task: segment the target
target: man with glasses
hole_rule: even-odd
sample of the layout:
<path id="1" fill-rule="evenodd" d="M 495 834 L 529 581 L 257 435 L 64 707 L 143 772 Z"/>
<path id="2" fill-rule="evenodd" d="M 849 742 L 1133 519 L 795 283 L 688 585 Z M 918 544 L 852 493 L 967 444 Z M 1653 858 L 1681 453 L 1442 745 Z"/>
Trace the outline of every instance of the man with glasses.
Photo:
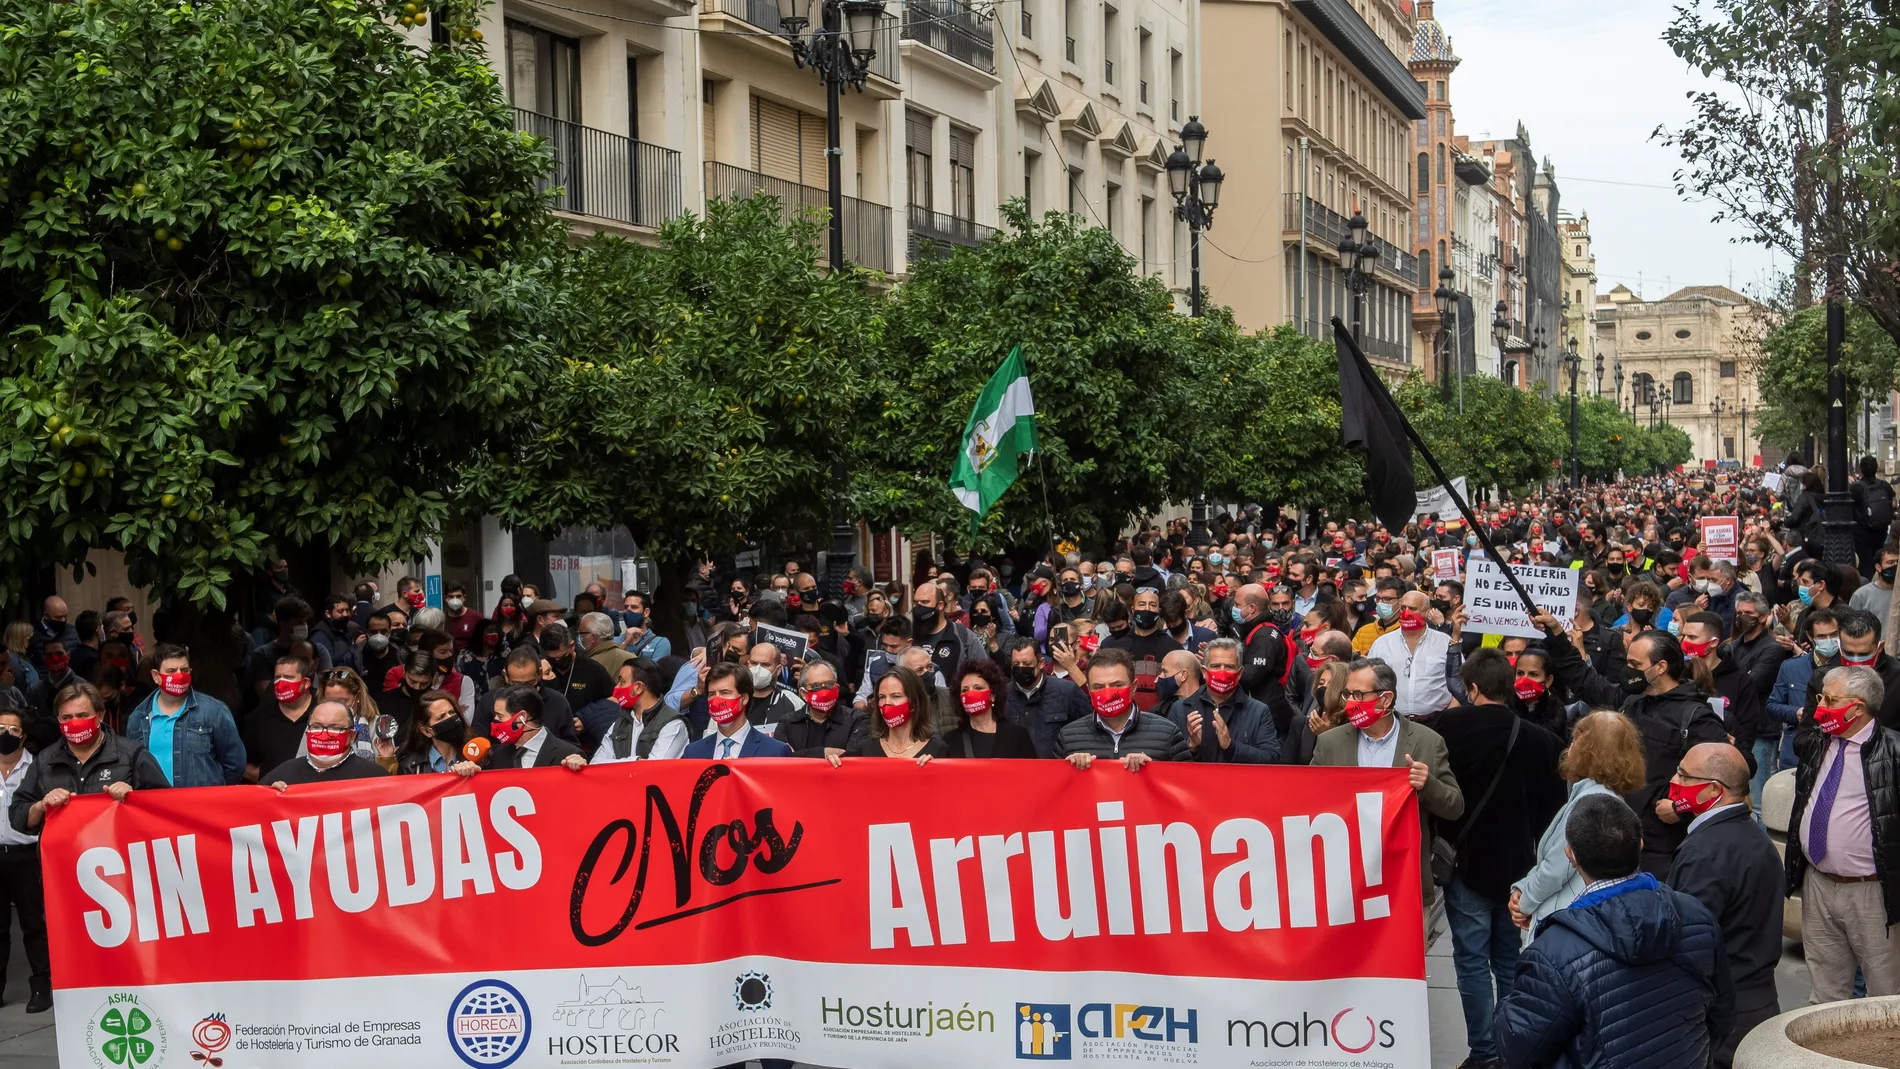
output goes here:
<path id="1" fill-rule="evenodd" d="M 1353 640 L 1353 652 L 1360 657 L 1367 656 L 1374 642 L 1385 635 L 1399 629 L 1399 612 L 1400 602 L 1407 589 L 1405 583 L 1394 576 L 1377 580 L 1373 606 L 1375 617 L 1364 624 L 1355 634 Z"/>
<path id="2" fill-rule="evenodd" d="M 1781 1012 L 1774 971 L 1781 958 L 1784 875 L 1782 860 L 1764 829 L 1750 817 L 1747 764 L 1740 749 L 1726 744 L 1708 743 L 1693 747 L 1683 758 L 1670 782 L 1670 800 L 1688 824 L 1688 833 L 1668 872 L 1668 885 L 1701 901 L 1715 918 L 1721 930 L 1736 993 L 1737 1025 L 1716 1048 L 1715 1064 L 1723 1069 L 1731 1065 L 1735 1048 L 1748 1030 Z"/>
<path id="3" fill-rule="evenodd" d="M 1421 816 L 1421 888 L 1428 907 L 1437 894 L 1430 874 L 1435 820 L 1456 820 L 1464 813 L 1465 801 L 1461 788 L 1451 769 L 1443 739 L 1430 728 L 1394 713 L 1398 684 L 1397 673 L 1382 660 L 1363 658 L 1351 662 L 1346 682 L 1345 709 L 1349 723 L 1328 730 L 1315 741 L 1312 765 L 1323 767 L 1392 767 L 1408 769 L 1411 785 L 1419 799 Z"/>

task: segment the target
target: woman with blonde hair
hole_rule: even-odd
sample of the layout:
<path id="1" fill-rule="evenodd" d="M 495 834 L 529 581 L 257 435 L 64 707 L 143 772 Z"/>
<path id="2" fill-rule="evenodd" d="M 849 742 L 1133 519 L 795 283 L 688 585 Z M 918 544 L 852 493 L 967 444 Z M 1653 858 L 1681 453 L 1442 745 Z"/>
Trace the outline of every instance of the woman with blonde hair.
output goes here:
<path id="1" fill-rule="evenodd" d="M 39 682 L 39 675 L 26 655 L 34 632 L 32 623 L 25 621 L 14 621 L 7 624 L 4 633 L 5 650 L 13 670 L 16 685 L 24 694 Z"/>
<path id="2" fill-rule="evenodd" d="M 395 771 L 395 738 L 381 739 L 375 738 L 375 726 L 380 712 L 366 683 L 354 669 L 346 666 L 331 669 L 320 673 L 318 700 L 337 700 L 350 708 L 357 727 L 356 752 L 367 759 L 375 760 L 388 771 Z"/>
<path id="3" fill-rule="evenodd" d="M 1560 775 L 1571 785 L 1567 802 L 1552 819 L 1538 843 L 1538 862 L 1513 888 L 1509 904 L 1514 920 L 1523 931 L 1526 945 L 1544 918 L 1568 906 L 1584 889 L 1584 882 L 1566 856 L 1565 822 L 1581 798 L 1594 794 L 1623 796 L 1642 788 L 1647 778 L 1640 734 L 1632 721 L 1619 711 L 1597 710 L 1578 720 L 1559 764 Z"/>

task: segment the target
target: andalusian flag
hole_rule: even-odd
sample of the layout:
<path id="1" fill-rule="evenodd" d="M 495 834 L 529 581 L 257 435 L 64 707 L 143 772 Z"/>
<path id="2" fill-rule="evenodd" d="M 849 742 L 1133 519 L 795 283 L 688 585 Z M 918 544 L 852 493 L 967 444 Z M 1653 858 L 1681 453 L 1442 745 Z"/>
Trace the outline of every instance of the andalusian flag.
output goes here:
<path id="1" fill-rule="evenodd" d="M 972 523 L 973 533 L 985 513 L 1016 479 L 1019 454 L 1033 453 L 1037 447 L 1034 404 L 1019 344 L 989 381 L 971 413 L 948 485 L 961 503 L 975 513 Z"/>

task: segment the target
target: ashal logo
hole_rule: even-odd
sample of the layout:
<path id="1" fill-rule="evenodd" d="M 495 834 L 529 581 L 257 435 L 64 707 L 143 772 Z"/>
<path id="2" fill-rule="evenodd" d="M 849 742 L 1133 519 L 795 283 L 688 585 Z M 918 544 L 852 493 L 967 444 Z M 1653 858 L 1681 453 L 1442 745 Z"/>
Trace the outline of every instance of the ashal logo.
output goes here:
<path id="1" fill-rule="evenodd" d="M 546 1039 L 548 1056 L 556 1058 L 585 1059 L 597 1063 L 635 1062 L 658 1063 L 671 1061 L 681 1053 L 678 1034 L 668 1030 L 667 1012 L 663 1000 L 650 998 L 624 975 L 615 975 L 607 982 L 581 975 L 575 996 L 555 1005 Z"/>
<path id="2" fill-rule="evenodd" d="M 223 1060 L 220 1054 L 231 1042 L 232 1030 L 223 1013 L 212 1013 L 203 1018 L 193 1027 L 191 1037 L 195 1048 L 189 1053 L 194 1062 L 200 1063 L 212 1069 L 222 1069 Z"/>
<path id="3" fill-rule="evenodd" d="M 87 1020 L 85 1040 L 87 1051 L 98 1069 L 113 1067 L 136 1069 L 163 1064 L 167 1048 L 167 1034 L 163 1021 L 143 1005 L 136 994 L 123 992 L 111 995 Z"/>
<path id="4" fill-rule="evenodd" d="M 451 1046 L 463 1061 L 476 1069 L 500 1069 L 511 1064 L 525 1051 L 531 1031 L 531 1015 L 525 998 L 511 985 L 497 979 L 484 979 L 468 985 L 451 1002 L 446 1023 Z"/>
<path id="5" fill-rule="evenodd" d="M 769 975 L 754 971 L 748 971 L 736 977 L 734 987 L 734 1000 L 736 1008 L 743 1012 L 754 1012 L 770 1009 L 772 1005 L 773 989 Z"/>
<path id="6" fill-rule="evenodd" d="M 1349 1006 L 1328 1018 L 1303 1013 L 1300 1020 L 1285 1019 L 1272 1022 L 1253 1020 L 1228 1020 L 1227 1025 L 1227 1042 L 1229 1047 L 1296 1048 L 1331 1048 L 1347 1054 L 1362 1054 L 1376 1045 L 1382 1049 L 1395 1047 L 1394 1022 L 1389 1019 L 1376 1020 Z"/>
<path id="7" fill-rule="evenodd" d="M 1065 1004 L 1042 1004 L 1016 1003 L 1016 1058 L 1026 1060 L 1071 1060 L 1071 1024 L 1070 1007 Z"/>

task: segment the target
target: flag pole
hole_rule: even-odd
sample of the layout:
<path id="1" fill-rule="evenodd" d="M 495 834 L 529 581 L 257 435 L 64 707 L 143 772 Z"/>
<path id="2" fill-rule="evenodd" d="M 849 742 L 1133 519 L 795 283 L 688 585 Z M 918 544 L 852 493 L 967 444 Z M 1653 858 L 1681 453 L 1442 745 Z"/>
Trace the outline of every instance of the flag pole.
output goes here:
<path id="1" fill-rule="evenodd" d="M 1039 448 L 1034 452 L 1045 509 L 1045 524 L 1051 553 L 1054 554 L 1057 547 L 1053 514 L 1049 504 L 1046 470 L 1043 463 L 1042 452 Z"/>
<path id="2" fill-rule="evenodd" d="M 1485 551 L 1486 557 L 1494 562 L 1522 601 L 1528 614 L 1533 618 L 1541 612 L 1510 566 L 1496 551 L 1487 533 L 1421 437 L 1406 418 L 1387 388 L 1382 377 L 1372 368 L 1357 344 L 1348 332 L 1336 335 L 1347 339 L 1349 350 L 1365 377 L 1372 382 L 1392 407 L 1407 438 L 1418 451 L 1454 503 Z M 1337 331 L 1345 329 L 1341 319 L 1335 315 L 1331 321 Z"/>

